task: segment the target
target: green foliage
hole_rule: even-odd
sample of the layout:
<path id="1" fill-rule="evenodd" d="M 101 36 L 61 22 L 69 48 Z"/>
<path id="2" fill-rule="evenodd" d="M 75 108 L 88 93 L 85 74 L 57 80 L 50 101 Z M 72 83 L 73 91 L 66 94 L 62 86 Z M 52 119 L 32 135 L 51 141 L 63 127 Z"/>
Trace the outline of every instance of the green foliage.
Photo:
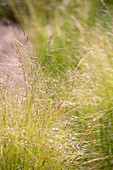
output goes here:
<path id="1" fill-rule="evenodd" d="M 10 7 L 13 12 L 14 17 L 24 26 L 25 31 L 32 40 L 33 55 L 26 50 L 26 55 L 22 53 L 22 48 L 18 47 L 20 51 L 24 65 L 23 73 L 25 83 L 20 87 L 5 88 L 1 84 L 0 99 L 0 115 L 1 130 L 0 137 L 1 151 L 0 153 L 1 169 L 88 169 L 112 169 L 113 165 L 113 118 L 112 114 L 113 110 L 112 106 L 113 100 L 113 75 L 112 66 L 113 68 L 112 53 L 113 49 L 112 45 L 113 41 L 113 25 L 112 14 L 104 2 L 87 0 L 83 1 L 76 0 L 76 1 L 69 0 L 55 1 L 50 0 L 46 1 L 25 0 L 22 7 L 14 5 L 14 1 L 9 1 Z"/>

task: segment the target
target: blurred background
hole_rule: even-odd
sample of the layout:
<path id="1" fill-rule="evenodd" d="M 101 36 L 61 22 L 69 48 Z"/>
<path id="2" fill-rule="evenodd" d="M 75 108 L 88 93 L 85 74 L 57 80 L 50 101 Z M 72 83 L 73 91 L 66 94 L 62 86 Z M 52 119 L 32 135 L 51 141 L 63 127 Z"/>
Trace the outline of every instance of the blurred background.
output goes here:
<path id="1" fill-rule="evenodd" d="M 50 10 L 53 13 L 55 13 L 55 10 L 58 10 L 58 7 L 62 7 L 66 9 L 73 14 L 77 15 L 75 16 L 79 15 L 79 11 L 80 7 L 82 11 L 82 9 L 86 12 L 84 13 L 90 14 L 90 19 L 95 18 L 98 14 L 103 15 L 103 10 L 106 10 L 104 9 L 108 8 L 112 10 L 113 1 L 109 0 L 95 0 L 89 1 L 91 0 L 85 0 L 82 2 L 81 2 L 77 0 L 40 0 L 42 1 L 38 0 L 36 1 L 34 0 L 0 0 L 0 15 L 1 19 L 3 17 L 11 19 L 16 19 L 13 12 L 12 6 L 19 9 L 20 10 L 26 9 L 29 14 L 29 10 L 27 7 L 29 3 L 32 3 L 37 10 L 37 14 L 40 10 L 47 13 L 48 16 L 50 14 Z M 105 6 L 107 5 L 107 7 Z"/>

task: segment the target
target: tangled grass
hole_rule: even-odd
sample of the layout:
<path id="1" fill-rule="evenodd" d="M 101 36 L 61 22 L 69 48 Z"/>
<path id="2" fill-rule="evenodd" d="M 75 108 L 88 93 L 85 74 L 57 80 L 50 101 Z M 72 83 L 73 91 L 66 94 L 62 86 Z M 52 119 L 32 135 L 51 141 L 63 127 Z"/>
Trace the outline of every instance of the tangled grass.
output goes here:
<path id="1" fill-rule="evenodd" d="M 20 63 L 19 67 L 23 76 L 23 83 L 21 87 L 13 86 L 11 83 L 11 86 L 6 88 L 1 83 L 0 96 L 0 109 L 1 137 L 0 141 L 1 145 L 1 151 L 0 155 L 1 165 L 1 169 L 87 169 L 112 169 L 113 163 L 113 124 L 112 107 L 113 85 L 112 76 L 113 78 L 112 68 L 113 64 L 112 59 L 113 53 L 112 55 L 113 48 L 112 44 L 113 28 L 112 14 L 107 10 L 105 11 L 102 22 L 100 18 L 94 15 L 96 8 L 91 12 L 92 3 L 87 0 L 85 3 L 76 1 L 78 5 L 77 9 L 72 2 L 73 7 L 68 6 L 63 0 L 61 5 L 57 1 L 56 9 L 53 11 L 50 4 L 50 8 L 44 8 L 43 2 L 40 9 L 37 14 L 35 1 L 25 1 L 29 10 L 29 15 L 24 12 L 24 15 L 19 17 L 24 25 L 26 32 L 28 32 L 28 37 L 25 35 L 27 39 L 25 47 L 29 44 L 30 37 L 32 40 L 32 52 L 28 50 L 21 45 L 17 44 L 16 49 Z M 92 21 L 96 21 L 94 25 L 88 22 L 89 15 L 92 14 Z M 76 15 L 69 10 L 72 9 L 76 11 Z M 104 10 L 99 10 L 100 14 Z M 84 16 L 82 11 L 84 8 Z"/>

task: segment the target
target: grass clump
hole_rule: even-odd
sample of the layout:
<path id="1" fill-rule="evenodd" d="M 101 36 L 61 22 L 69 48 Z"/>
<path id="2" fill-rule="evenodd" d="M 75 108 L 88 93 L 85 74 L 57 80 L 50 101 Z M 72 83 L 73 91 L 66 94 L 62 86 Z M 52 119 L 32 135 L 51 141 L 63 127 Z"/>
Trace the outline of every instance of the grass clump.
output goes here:
<path id="1" fill-rule="evenodd" d="M 10 169 L 13 167 L 14 169 L 21 168 L 28 169 L 46 167 L 44 168 L 55 167 L 59 167 L 59 159 L 62 162 L 64 155 L 64 151 L 59 148 L 63 145 L 63 141 L 66 136 L 66 132 L 65 128 L 62 124 L 63 120 L 60 118 L 63 117 L 57 108 L 58 106 L 60 110 L 60 107 L 58 101 L 56 101 L 58 104 L 54 103 L 52 95 L 54 96 L 53 91 L 52 93 L 53 88 L 47 87 L 50 84 L 49 81 L 42 77 L 35 83 L 33 83 L 33 87 L 29 88 L 27 93 L 19 94 L 13 90 L 13 95 L 9 94 L 6 91 L 1 94 L 2 101 L 1 102 L 1 160 L 1 169 Z M 59 94 L 62 99 L 62 95 L 59 92 Z M 19 99 L 14 97 L 18 95 Z"/>
<path id="2" fill-rule="evenodd" d="M 113 75 L 112 70 L 112 28 L 113 24 L 112 17 L 112 12 L 109 11 L 105 3 L 98 1 L 94 2 L 88 0 L 83 3 L 76 0 L 76 2 L 70 1 L 56 1 L 56 3 L 41 1 L 24 1 L 29 12 L 22 9 L 18 16 L 13 5 L 11 6 L 16 18 L 17 16 L 24 26 L 26 31 L 32 40 L 32 55 L 30 51 L 23 52 L 22 48 L 17 45 L 17 53 L 19 54 L 20 68 L 23 75 L 24 83 L 20 88 L 14 87 L 6 89 L 1 84 L 1 100 L 0 104 L 1 122 L 1 169 L 87 169 L 112 169 L 113 163 L 113 141 L 112 136 L 113 132 L 112 99 L 112 85 L 113 87 L 112 79 Z M 96 10 L 101 16 L 94 15 Z"/>
<path id="3" fill-rule="evenodd" d="M 79 81 L 78 77 L 73 76 L 72 79 L 70 74 L 68 79 L 54 78 L 45 74 L 42 70 L 42 68 L 39 63 L 37 66 L 37 57 L 33 61 L 29 59 L 30 63 L 29 69 L 28 71 L 28 66 L 21 57 L 19 51 L 21 64 L 23 63 L 25 64 L 20 67 L 24 82 L 20 87 L 13 86 L 13 84 L 9 87 L 3 86 L 1 83 L 1 102 L 0 109 L 1 117 L 0 121 L 1 127 L 1 150 L 0 155 L 1 169 L 42 169 L 50 168 L 53 169 L 59 169 L 68 167 L 72 166 L 70 162 L 72 154 L 71 149 L 71 145 L 73 142 L 71 138 L 71 132 L 67 125 L 69 122 L 68 117 L 69 119 L 70 113 L 67 111 L 71 109 L 71 104 L 68 104 L 71 93 L 74 87 L 79 85 Z"/>

